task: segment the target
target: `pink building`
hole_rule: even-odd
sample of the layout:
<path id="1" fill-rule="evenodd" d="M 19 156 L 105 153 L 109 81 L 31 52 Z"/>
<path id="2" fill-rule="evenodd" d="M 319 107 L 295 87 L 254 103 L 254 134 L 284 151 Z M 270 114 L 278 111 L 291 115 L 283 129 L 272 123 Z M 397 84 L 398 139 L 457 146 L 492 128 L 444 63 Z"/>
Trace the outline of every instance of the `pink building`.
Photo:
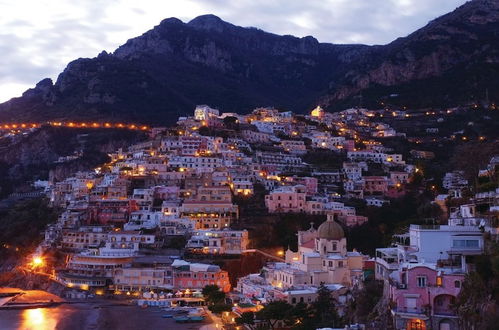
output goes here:
<path id="1" fill-rule="evenodd" d="M 394 171 L 390 172 L 390 177 L 391 183 L 395 185 L 396 184 L 398 183 L 403 184 L 408 182 L 409 174 L 410 173 L 405 172 Z"/>
<path id="2" fill-rule="evenodd" d="M 172 265 L 174 279 L 173 284 L 174 288 L 183 290 L 188 289 L 192 291 L 192 289 L 201 289 L 208 285 L 217 285 L 223 292 L 229 292 L 231 288 L 228 272 L 223 270 L 219 266 L 208 264 L 194 263 L 190 263 L 184 260 L 176 259 Z"/>
<path id="3" fill-rule="evenodd" d="M 305 208 L 306 200 L 306 190 L 305 186 L 301 185 L 297 185 L 295 186 L 284 186 L 274 190 L 270 194 L 265 196 L 265 204 L 267 208 L 270 213 L 295 213 L 304 212 Z"/>
<path id="4" fill-rule="evenodd" d="M 122 225 L 129 220 L 130 213 L 139 210 L 135 200 L 103 199 L 103 200 L 90 201 L 88 208 L 88 215 L 87 224 L 95 224 L 108 225 L 106 224 Z"/>
<path id="5" fill-rule="evenodd" d="M 347 152 L 354 151 L 355 151 L 355 141 L 353 140 L 345 140 L 343 143 L 343 149 L 347 151 Z"/>
<path id="6" fill-rule="evenodd" d="M 339 221 L 348 227 L 360 226 L 368 221 L 368 218 L 364 216 L 356 215 L 346 215 L 344 216 L 339 216 Z"/>
<path id="7" fill-rule="evenodd" d="M 307 196 L 312 196 L 318 193 L 318 179 L 313 177 L 300 177 L 294 176 L 292 177 L 287 177 L 286 180 L 295 184 L 305 186 L 305 188 Z"/>
<path id="8" fill-rule="evenodd" d="M 364 193 L 367 194 L 384 194 L 388 189 L 388 181 L 386 177 L 378 176 L 366 176 L 363 178 L 365 183 L 364 188 Z"/>
<path id="9" fill-rule="evenodd" d="M 457 318 L 452 306 L 461 288 L 464 277 L 464 273 L 445 273 L 441 270 L 437 270 L 428 264 L 423 264 L 419 263 L 415 264 L 407 263 L 402 268 L 399 281 L 394 281 L 390 283 L 390 295 L 392 300 L 396 306 L 392 309 L 394 316 L 396 329 L 439 329 L 443 330 L 458 329 Z"/>

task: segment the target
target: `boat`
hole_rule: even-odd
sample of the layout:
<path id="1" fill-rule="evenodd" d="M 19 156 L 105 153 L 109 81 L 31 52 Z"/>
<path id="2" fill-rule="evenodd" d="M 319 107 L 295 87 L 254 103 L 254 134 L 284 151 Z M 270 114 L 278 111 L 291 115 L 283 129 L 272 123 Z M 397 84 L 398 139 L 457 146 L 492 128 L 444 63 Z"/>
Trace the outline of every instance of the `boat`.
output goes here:
<path id="1" fill-rule="evenodd" d="M 172 318 L 178 323 L 183 323 L 200 322 L 204 321 L 204 317 L 202 316 L 192 316 L 188 317 L 184 316 L 180 316 Z"/>
<path id="2" fill-rule="evenodd" d="M 171 314 L 164 314 L 163 313 L 162 318 L 173 318 L 173 315 Z"/>
<path id="3" fill-rule="evenodd" d="M 176 317 L 174 318 L 175 322 L 180 323 L 185 323 L 189 322 L 190 319 L 188 317 L 182 316 L 178 316 L 180 317 Z"/>
<path id="4" fill-rule="evenodd" d="M 189 318 L 190 322 L 200 322 L 204 321 L 204 317 L 202 316 L 192 316 L 190 317 Z"/>

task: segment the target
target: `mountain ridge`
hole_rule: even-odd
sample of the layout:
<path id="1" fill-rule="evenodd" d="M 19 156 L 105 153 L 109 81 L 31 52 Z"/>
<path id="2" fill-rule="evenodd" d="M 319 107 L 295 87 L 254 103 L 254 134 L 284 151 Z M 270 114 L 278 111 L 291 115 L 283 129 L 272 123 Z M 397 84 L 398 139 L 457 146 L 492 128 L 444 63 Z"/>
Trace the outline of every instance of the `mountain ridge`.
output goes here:
<path id="1" fill-rule="evenodd" d="M 202 15 L 186 23 L 174 18 L 165 19 L 152 29 L 135 38 L 130 39 L 111 53 L 101 52 L 96 58 L 87 59 L 83 58 L 71 61 L 55 82 L 45 78 L 21 96 L 0 104 L 0 120 L 33 118 L 39 120 L 74 119 L 138 120 L 151 123 L 173 123 L 177 116 L 188 114 L 196 104 L 209 104 L 224 111 L 246 112 L 257 106 L 271 106 L 303 113 L 319 103 L 331 111 L 354 105 L 376 107 L 387 95 L 400 94 L 399 98 L 389 101 L 400 106 L 424 107 L 461 104 L 475 102 L 484 87 L 494 100 L 499 94 L 495 73 L 499 67 L 499 2 L 489 0 L 472 0 L 450 13 L 435 19 L 419 30 L 385 45 L 349 45 L 321 43 L 313 37 L 281 36 L 255 28 L 245 28 L 228 23 L 213 15 Z"/>

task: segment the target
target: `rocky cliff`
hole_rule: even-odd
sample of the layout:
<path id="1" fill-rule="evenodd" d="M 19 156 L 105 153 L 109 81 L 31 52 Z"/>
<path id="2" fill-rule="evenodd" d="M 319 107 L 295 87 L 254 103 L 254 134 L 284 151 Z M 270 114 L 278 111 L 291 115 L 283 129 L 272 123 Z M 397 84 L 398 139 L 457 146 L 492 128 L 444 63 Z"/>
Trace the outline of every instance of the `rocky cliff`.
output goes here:
<path id="1" fill-rule="evenodd" d="M 337 88 L 330 90 L 330 94 L 324 99 L 324 103 L 331 105 L 349 100 L 354 96 L 365 95 L 365 101 L 371 106 L 391 94 L 396 94 L 401 99 L 398 103 L 419 107 L 437 105 L 454 105 L 485 100 L 488 92 L 489 99 L 497 99 L 499 95 L 497 86 L 499 69 L 499 0 L 473 0 L 458 8 L 453 12 L 429 22 L 426 26 L 404 38 L 400 38 L 385 46 L 373 48 L 350 67 Z"/>

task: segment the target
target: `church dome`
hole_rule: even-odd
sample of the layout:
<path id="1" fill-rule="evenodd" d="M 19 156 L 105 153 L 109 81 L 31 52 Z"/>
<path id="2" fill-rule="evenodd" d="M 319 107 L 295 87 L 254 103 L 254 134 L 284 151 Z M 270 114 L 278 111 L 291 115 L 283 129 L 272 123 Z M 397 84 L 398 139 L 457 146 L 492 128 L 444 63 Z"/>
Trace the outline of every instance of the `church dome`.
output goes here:
<path id="1" fill-rule="evenodd" d="M 319 226 L 317 230 L 318 232 L 318 238 L 320 239 L 335 240 L 341 240 L 345 236 L 342 228 L 340 224 L 339 224 L 331 218 L 327 218 L 329 219 L 323 223 Z"/>

